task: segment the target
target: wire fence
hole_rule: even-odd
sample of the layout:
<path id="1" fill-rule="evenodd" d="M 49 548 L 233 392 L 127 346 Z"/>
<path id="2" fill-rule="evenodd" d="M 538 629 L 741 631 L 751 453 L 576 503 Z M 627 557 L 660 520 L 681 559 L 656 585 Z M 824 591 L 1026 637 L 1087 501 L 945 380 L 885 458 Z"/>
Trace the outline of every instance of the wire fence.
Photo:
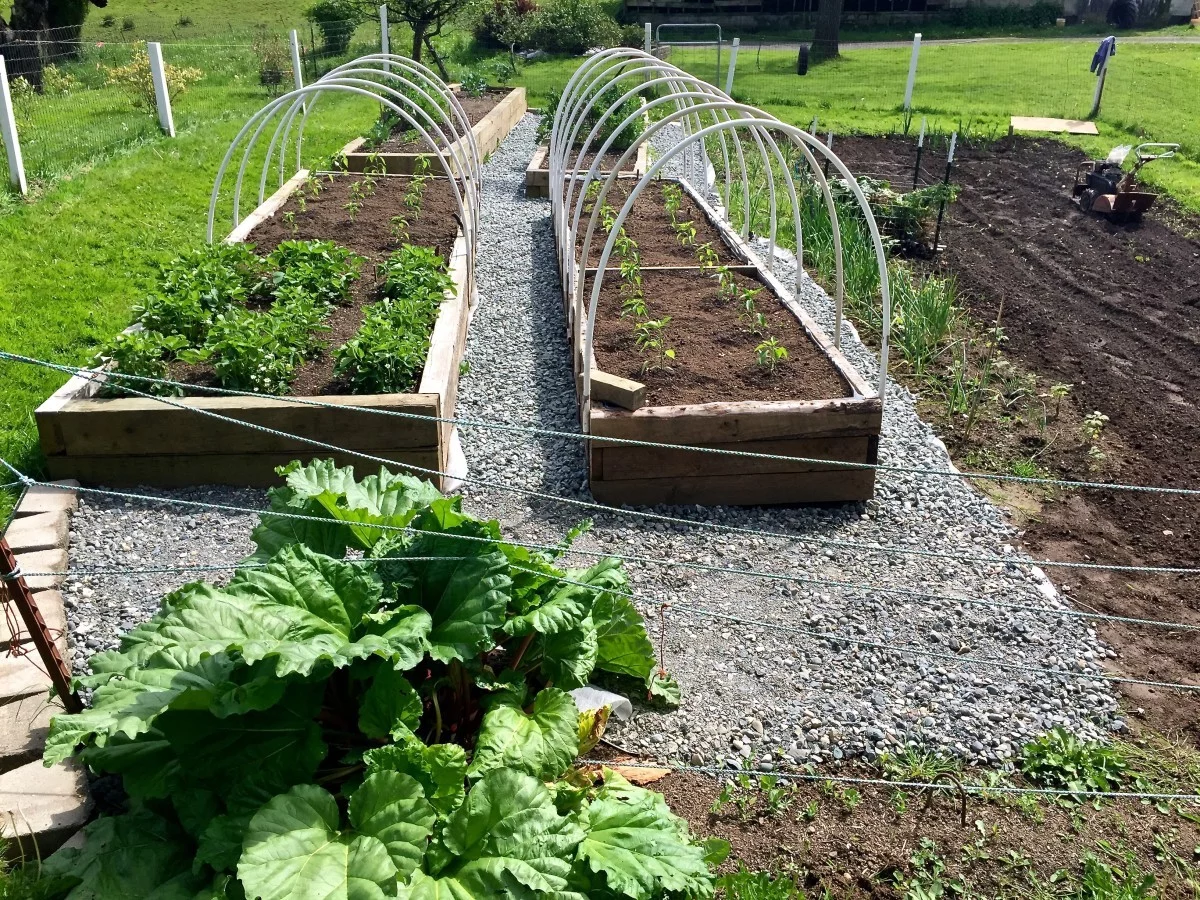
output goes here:
<path id="1" fill-rule="evenodd" d="M 14 39 L 0 46 L 8 72 L 18 135 L 28 179 L 44 179 L 66 174 L 114 151 L 161 137 L 155 97 L 145 41 L 160 40 L 176 127 L 182 131 L 224 119 L 243 119 L 271 97 L 292 89 L 294 82 L 289 28 L 240 29 L 198 38 L 176 29 L 113 29 L 96 39 L 81 39 L 77 31 L 65 34 L 63 29 L 34 33 L 14 32 Z M 297 29 L 303 80 L 311 83 L 336 65 L 380 48 L 379 22 L 346 23 L 346 39 L 332 44 L 324 32 L 308 23 Z M 8 180 L 7 161 L 0 155 L 3 179 Z"/>

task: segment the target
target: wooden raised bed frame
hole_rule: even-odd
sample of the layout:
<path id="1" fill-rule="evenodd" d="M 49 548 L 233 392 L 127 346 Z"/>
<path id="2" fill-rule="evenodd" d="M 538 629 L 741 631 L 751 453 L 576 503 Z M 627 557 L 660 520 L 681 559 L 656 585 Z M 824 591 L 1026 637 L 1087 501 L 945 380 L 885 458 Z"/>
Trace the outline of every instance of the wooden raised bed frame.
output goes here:
<path id="1" fill-rule="evenodd" d="M 500 102 L 472 127 L 479 153 L 481 163 L 495 151 L 528 110 L 525 87 L 515 87 Z M 413 174 L 419 156 L 427 156 L 432 174 L 444 174 L 441 161 L 433 151 L 390 152 L 374 153 L 364 152 L 360 149 L 366 141 L 366 137 L 359 137 L 348 143 L 341 151 L 346 161 L 346 168 L 352 172 L 364 172 L 373 158 L 384 163 L 386 174 Z M 450 163 L 454 165 L 452 153 L 459 153 L 461 139 L 446 147 L 445 152 Z M 469 144 L 462 144 L 461 155 L 469 159 Z"/>
<path id="2" fill-rule="evenodd" d="M 40 440 L 51 478 L 75 478 L 90 485 L 175 487 L 210 483 L 261 486 L 279 483 L 274 468 L 295 459 L 332 458 L 340 465 L 354 464 L 360 471 L 373 470 L 376 465 L 350 454 L 332 453 L 293 438 L 281 437 L 194 412 L 202 410 L 405 464 L 448 473 L 452 467 L 453 429 L 451 423 L 366 414 L 357 409 L 386 410 L 439 418 L 454 417 L 460 364 L 465 350 L 471 282 L 464 238 L 460 230 L 448 262 L 455 289 L 448 291 L 431 334 L 431 342 L 418 391 L 410 394 L 336 395 L 302 398 L 330 405 L 314 406 L 263 397 L 213 396 L 170 398 L 179 407 L 144 398 L 96 398 L 97 382 L 74 376 L 35 411 Z M 309 174 L 303 169 L 239 225 L 225 240 L 239 243 L 266 218 L 272 217 Z M 445 489 L 444 479 L 433 478 L 434 483 Z"/>
<path id="3" fill-rule="evenodd" d="M 595 400 L 585 430 L 593 436 L 855 463 L 876 464 L 882 419 L 882 401 L 783 284 L 768 271 L 757 255 L 686 181 L 678 182 L 719 230 L 728 247 L 746 263 L 731 269 L 755 272 L 774 291 L 845 380 L 852 397 L 806 401 L 745 401 L 645 407 L 630 411 Z M 593 496 L 602 503 L 640 505 L 773 505 L 860 501 L 873 497 L 876 470 L 656 448 L 625 446 L 592 439 L 589 443 L 589 479 Z M 570 327 L 577 377 L 582 370 L 583 321 Z M 589 299 L 594 268 L 588 268 L 584 296 Z M 592 359 L 593 385 L 598 367 Z M 576 377 L 577 387 L 582 394 L 582 378 Z"/>
<path id="4" fill-rule="evenodd" d="M 527 197 L 544 198 L 549 196 L 548 145 L 539 146 L 526 170 L 525 181 Z M 622 172 L 617 176 L 621 179 L 640 179 L 649 167 L 649 145 L 644 143 L 639 146 L 634 163 L 634 168 L 628 172 Z M 612 170 L 611 169 L 600 171 L 601 176 L 607 177 Z"/>

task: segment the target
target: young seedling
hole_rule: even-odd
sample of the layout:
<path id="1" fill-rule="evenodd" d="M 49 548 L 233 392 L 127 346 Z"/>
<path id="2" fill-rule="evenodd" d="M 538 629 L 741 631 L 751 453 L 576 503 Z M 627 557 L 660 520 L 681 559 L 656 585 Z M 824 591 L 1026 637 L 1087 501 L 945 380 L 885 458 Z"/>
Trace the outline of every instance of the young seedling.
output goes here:
<path id="1" fill-rule="evenodd" d="M 296 216 L 295 212 L 289 210 L 283 214 L 282 219 L 285 224 L 288 228 L 291 235 L 294 239 L 297 233 Z"/>
<path id="2" fill-rule="evenodd" d="M 692 221 L 672 223 L 678 241 L 684 247 L 689 247 L 695 245 L 696 235 L 696 229 Z"/>
<path id="3" fill-rule="evenodd" d="M 665 338 L 665 331 L 672 317 L 666 316 L 657 320 L 647 320 L 639 322 L 635 325 L 635 342 L 643 355 L 653 354 L 643 362 L 642 372 L 646 373 L 661 368 L 667 368 L 669 363 L 675 359 L 676 355 L 674 349 L 668 347 Z"/>
<path id="4" fill-rule="evenodd" d="M 364 196 L 370 196 L 374 194 L 376 189 L 376 178 L 368 171 L 364 173 L 361 183 Z"/>
<path id="5" fill-rule="evenodd" d="M 386 163 L 381 155 L 376 151 L 368 154 L 367 159 L 367 164 L 363 172 L 368 175 L 382 175 L 386 174 L 387 168 Z"/>
<path id="6" fill-rule="evenodd" d="M 713 248 L 711 242 L 700 245 L 697 249 L 697 256 L 701 273 L 707 273 L 717 267 L 719 262 L 719 256 Z"/>
<path id="7" fill-rule="evenodd" d="M 316 198 L 320 193 L 322 189 L 320 180 L 315 176 L 310 174 L 305 180 L 303 184 L 303 190 L 308 192 L 311 197 Z"/>
<path id="8" fill-rule="evenodd" d="M 362 208 L 364 199 L 363 189 L 361 183 L 356 182 L 351 185 L 348 201 L 342 207 L 348 212 L 351 222 L 355 219 Z"/>
<path id="9" fill-rule="evenodd" d="M 775 372 L 779 364 L 788 358 L 788 352 L 785 346 L 781 345 L 775 337 L 771 336 L 759 344 L 755 350 L 756 360 L 759 367 L 771 373 Z"/>
<path id="10" fill-rule="evenodd" d="M 1053 418 L 1057 421 L 1060 414 L 1062 401 L 1070 394 L 1073 385 L 1069 383 L 1056 383 L 1051 386 L 1049 390 L 1049 395 L 1054 401 L 1054 411 Z"/>
<path id="11" fill-rule="evenodd" d="M 718 290 L 717 297 L 720 302 L 729 302 L 738 298 L 739 290 L 733 274 L 727 266 L 721 266 L 716 269 L 715 276 L 718 281 Z"/>
<path id="12" fill-rule="evenodd" d="M 683 195 L 682 189 L 677 185 L 670 183 L 664 183 L 663 188 L 664 206 L 674 226 L 676 220 L 676 216 L 680 208 Z"/>
<path id="13" fill-rule="evenodd" d="M 392 236 L 400 242 L 405 243 L 409 242 L 409 222 L 402 216 L 397 215 L 391 218 L 389 225 L 389 230 Z"/>

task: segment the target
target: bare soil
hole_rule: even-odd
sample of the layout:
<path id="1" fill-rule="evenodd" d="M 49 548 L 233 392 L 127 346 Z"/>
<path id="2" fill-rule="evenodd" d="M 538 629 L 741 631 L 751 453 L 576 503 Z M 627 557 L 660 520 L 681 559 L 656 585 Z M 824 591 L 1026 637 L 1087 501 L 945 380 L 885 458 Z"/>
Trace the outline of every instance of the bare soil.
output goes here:
<path id="1" fill-rule="evenodd" d="M 736 871 L 739 866 L 789 875 L 812 897 L 871 898 L 959 896 L 1007 898 L 1058 896 L 1068 878 L 1080 876 L 1082 858 L 1090 852 L 1123 870 L 1135 868 L 1156 878 L 1153 897 L 1194 897 L 1194 852 L 1200 833 L 1196 823 L 1150 805 L 1134 803 L 1068 806 L 1045 802 L 1018 804 L 1013 799 L 968 797 L 964 822 L 959 796 L 953 791 L 899 791 L 883 787 L 801 783 L 786 793 L 786 808 L 773 811 L 760 791 L 743 812 L 732 803 L 713 813 L 721 786 L 713 777 L 677 772 L 649 786 L 662 792 L 675 813 L 684 817 L 698 837 L 718 836 L 732 843 L 732 852 L 721 871 Z M 905 893 L 913 878 L 921 880 L 925 893 Z M 941 863 L 940 892 L 932 884 L 932 870 Z M 863 771 L 850 774 L 878 777 L 877 773 Z M 1107 855 L 1101 843 L 1106 841 L 1113 855 Z"/>
<path id="2" fill-rule="evenodd" d="M 685 193 L 676 216 L 676 222 L 691 222 L 697 231 L 693 241 L 685 247 L 677 236 L 665 207 L 663 193 L 664 182 L 652 182 L 638 197 L 623 225 L 625 232 L 637 245 L 641 266 L 694 266 L 698 265 L 697 248 L 708 243 L 717 254 L 722 265 L 736 265 L 744 262 L 725 243 L 718 228 L 710 223 L 699 206 Z M 607 236 L 599 219 L 589 250 L 589 266 L 598 266 Z M 618 213 L 632 189 L 632 185 L 616 184 L 606 196 L 604 202 Z M 583 240 L 592 206 L 585 204 L 577 246 L 577 257 L 582 252 Z M 609 266 L 614 268 L 619 263 L 610 257 Z"/>
<path id="3" fill-rule="evenodd" d="M 770 334 L 788 349 L 788 357 L 772 373 L 757 364 L 755 349 L 764 337 L 747 331 L 736 302 L 718 300 L 716 279 L 697 270 L 643 270 L 643 283 L 648 314 L 653 318 L 671 317 L 665 332 L 665 344 L 675 351 L 675 359 L 666 361 L 667 367 L 643 371 L 644 364 L 660 362 L 652 350 L 642 354 L 634 341 L 634 319 L 621 316 L 621 278 L 611 271 L 602 284 L 595 335 L 595 355 L 599 369 L 647 384 L 647 405 L 662 406 L 728 401 L 809 400 L 851 396 L 849 387 L 821 348 L 813 342 L 794 315 L 769 288 L 747 273 L 735 276 L 740 288 L 762 290 L 755 298 L 756 309 L 767 317 Z"/>
<path id="4" fill-rule="evenodd" d="M 478 98 L 460 93 L 456 95 L 471 126 L 476 125 L 511 92 L 506 89 L 490 89 Z M 403 123 L 392 131 L 391 137 L 377 148 L 378 152 L 390 153 L 401 152 L 414 152 L 428 147 L 423 138 L 413 130 L 407 127 L 407 123 Z M 447 141 L 451 135 L 441 128 L 441 137 Z"/>
<path id="5" fill-rule="evenodd" d="M 276 214 L 253 229 L 246 241 L 264 256 L 286 240 L 331 240 L 367 258 L 347 304 L 336 308 L 325 322 L 329 330 L 322 333 L 322 350 L 298 370 L 289 392 L 297 397 L 352 393 L 349 383 L 334 376 L 334 351 L 357 333 L 365 314 L 366 307 L 378 300 L 380 286 L 376 267 L 404 243 L 433 247 L 448 261 L 459 228 L 457 204 L 448 179 L 435 177 L 426 183 L 418 210 L 412 210 L 403 202 L 411 180 L 408 176 L 376 176 L 374 192 L 365 198 L 361 208 L 353 217 L 345 208 L 353 184 L 362 181 L 362 176 L 338 175 L 331 180 L 321 178 L 319 195 L 305 187 L 304 210 L 294 194 Z M 194 384 L 215 384 L 210 367 L 173 363 L 171 377 Z M 407 240 L 402 240 L 393 233 L 392 218 L 401 215 L 407 220 Z M 283 218 L 289 213 L 295 214 L 291 225 Z"/>
<path id="6" fill-rule="evenodd" d="M 951 180 L 963 186 L 960 200 L 947 209 L 935 271 L 953 276 L 973 319 L 990 327 L 1003 305 L 1004 353 L 1044 382 L 1070 383 L 1074 421 L 1095 410 L 1110 417 L 1102 445 L 1109 458 L 1096 470 L 1071 434 L 1037 458 L 1052 474 L 1066 478 L 1196 488 L 1200 483 L 1200 221 L 1163 199 L 1140 221 L 1118 223 L 1079 210 L 1070 197 L 1075 172 L 1085 154 L 1054 141 L 1010 138 L 988 147 L 962 149 Z M 1082 489 L 1046 497 L 1023 513 L 1024 544 L 1035 555 L 1062 560 L 1142 566 L 1200 567 L 1200 499 L 1166 495 Z M 1082 608 L 1118 615 L 1200 624 L 1200 579 L 1194 576 L 1053 570 L 1049 572 Z M 1135 677 L 1200 685 L 1200 643 L 1193 633 L 1105 624 L 1099 631 L 1121 654 L 1113 669 Z M 1124 687 L 1131 708 L 1162 729 L 1182 728 L 1200 745 L 1200 694 Z M 916 147 L 908 139 L 839 139 L 838 152 L 854 172 L 910 170 Z M 985 428 L 964 441 L 944 430 L 952 451 L 961 461 L 991 440 Z M 929 152 L 923 167 L 935 172 L 945 163 Z"/>

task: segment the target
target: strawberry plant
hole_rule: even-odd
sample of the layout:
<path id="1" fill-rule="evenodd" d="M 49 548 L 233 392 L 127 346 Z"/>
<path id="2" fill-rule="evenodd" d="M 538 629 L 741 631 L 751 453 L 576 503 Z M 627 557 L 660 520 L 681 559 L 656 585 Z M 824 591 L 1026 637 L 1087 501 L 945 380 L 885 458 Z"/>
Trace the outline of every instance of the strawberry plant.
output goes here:
<path id="1" fill-rule="evenodd" d="M 91 708 L 52 720 L 44 758 L 48 764 L 73 756 L 92 770 L 122 777 L 130 810 L 87 825 L 85 844 L 55 853 L 45 867 L 87 897 L 249 897 L 270 900 L 308 896 L 367 898 L 577 898 L 581 900 L 711 899 L 714 881 L 707 864 L 720 862 L 722 848 L 698 844 L 658 794 L 631 785 L 614 772 L 574 769 L 575 756 L 602 730 L 607 709 L 580 711 L 569 692 L 600 674 L 643 690 L 657 664 L 642 619 L 628 598 L 627 575 L 612 558 L 581 571 L 558 568 L 559 552 L 536 552 L 504 542 L 498 522 L 475 519 L 424 481 L 383 471 L 360 481 L 327 460 L 281 468 L 287 484 L 269 491 L 270 507 L 251 536 L 259 549 L 225 586 L 193 582 L 167 596 L 158 614 L 123 637 L 119 649 L 91 657 Z"/>
<path id="2" fill-rule="evenodd" d="M 116 371 L 128 375 L 166 380 L 169 376 L 168 361 L 187 346 L 187 340 L 179 336 L 165 336 L 160 333 L 143 329 L 120 334 L 102 348 L 98 355 L 98 361 L 110 363 Z M 109 379 L 101 385 L 99 395 L 111 397 L 125 395 L 121 385 L 128 385 L 140 391 L 161 396 L 177 396 L 182 392 L 174 386 L 142 382 L 130 382 L 120 379 Z"/>
<path id="3" fill-rule="evenodd" d="M 312 294 L 315 298 L 334 304 L 343 304 L 349 300 L 354 283 L 360 278 L 363 259 L 352 251 L 329 241 L 284 241 L 265 258 L 269 284 L 277 297 L 281 287 L 295 287 Z"/>
<path id="4" fill-rule="evenodd" d="M 335 351 L 335 374 L 345 377 L 359 393 L 397 393 L 416 390 L 426 359 L 431 333 L 446 292 L 454 287 L 441 255 L 430 248 L 407 245 L 393 253 L 381 267 L 383 300 L 369 307 L 356 336 Z"/>

